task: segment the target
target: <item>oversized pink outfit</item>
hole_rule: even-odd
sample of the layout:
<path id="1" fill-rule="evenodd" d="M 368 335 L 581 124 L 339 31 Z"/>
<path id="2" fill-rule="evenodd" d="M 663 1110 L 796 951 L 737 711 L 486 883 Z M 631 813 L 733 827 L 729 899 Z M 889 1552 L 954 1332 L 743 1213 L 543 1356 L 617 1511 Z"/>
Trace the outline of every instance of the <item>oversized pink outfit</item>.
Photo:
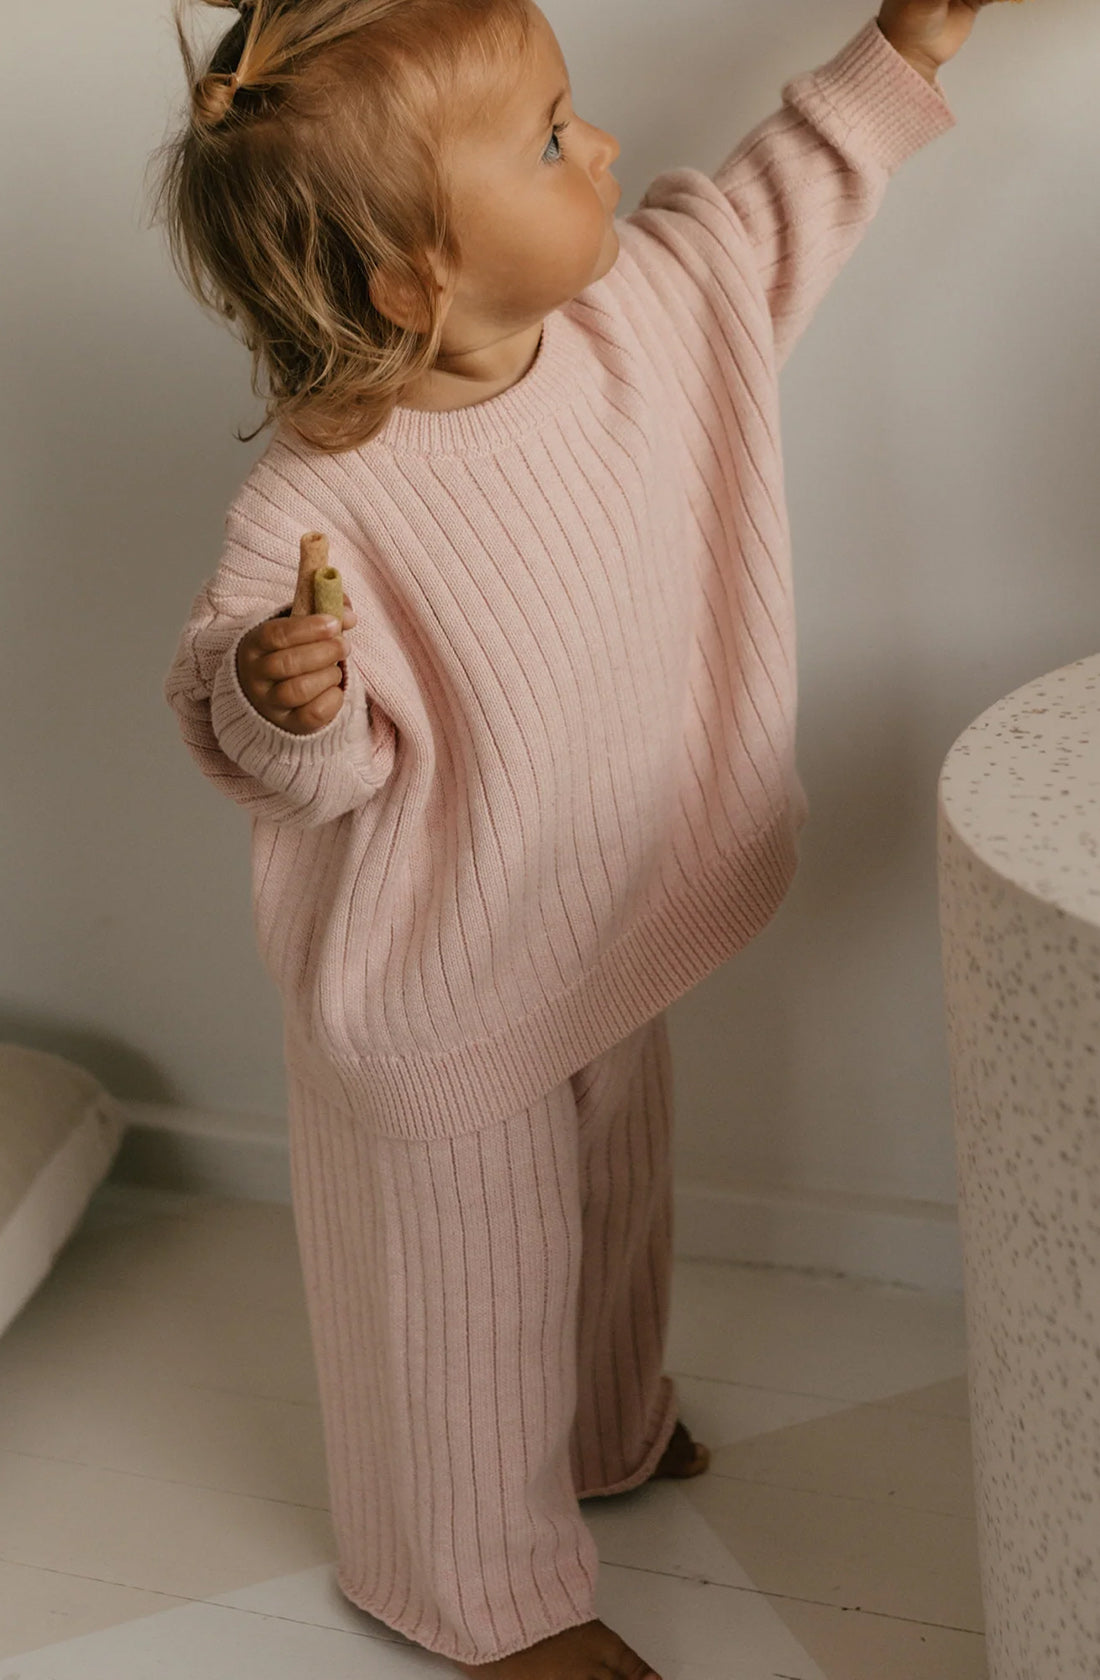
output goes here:
<path id="1" fill-rule="evenodd" d="M 282 996 L 296 1212 L 321 1384 L 342 1586 L 357 1603 L 428 1648 L 469 1664 L 492 1661 L 593 1616 L 595 1558 L 576 1500 L 644 1481 L 675 1423 L 675 1392 L 660 1370 L 670 1259 L 667 1042 L 662 1011 L 764 929 L 790 888 L 807 807 L 795 764 L 797 689 L 794 607 L 780 437 L 779 368 L 867 230 L 893 172 L 955 121 L 941 94 L 901 60 L 872 19 L 831 62 L 784 87 L 782 107 L 743 141 L 712 178 L 688 167 L 663 172 L 618 229 L 622 251 L 612 272 L 547 319 L 537 360 L 522 381 L 491 402 L 443 414 L 400 409 L 365 447 L 328 457 L 281 429 L 232 500 L 219 567 L 197 597 L 164 689 L 203 773 L 251 814 L 255 921 L 262 958 Z M 360 621 L 351 634 L 344 708 L 323 732 L 297 738 L 261 719 L 238 687 L 235 653 L 242 634 L 290 605 L 302 532 L 323 529 Z"/>

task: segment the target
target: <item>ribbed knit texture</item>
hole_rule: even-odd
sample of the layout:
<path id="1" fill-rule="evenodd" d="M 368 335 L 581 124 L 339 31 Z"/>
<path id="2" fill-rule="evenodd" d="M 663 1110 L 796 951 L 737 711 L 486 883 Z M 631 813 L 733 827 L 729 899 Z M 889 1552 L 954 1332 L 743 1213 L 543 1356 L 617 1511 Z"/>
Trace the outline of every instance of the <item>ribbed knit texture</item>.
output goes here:
<path id="1" fill-rule="evenodd" d="M 432 1652 L 466 1663 L 489 1663 L 595 1618 L 598 1554 L 577 1502 L 634 1488 L 653 1476 L 679 1415 L 676 1386 L 662 1371 L 670 1303 L 673 1215 L 671 1148 L 673 1093 L 667 1021 L 662 1015 L 517 1115 L 475 1134 L 423 1142 L 377 1136 L 291 1078 L 290 1153 L 295 1216 L 318 1377 L 339 1587 L 351 1601 Z"/>
<path id="2" fill-rule="evenodd" d="M 782 108 L 749 135 L 712 178 L 686 167 L 658 175 L 635 213 L 617 223 L 622 249 L 614 270 L 546 321 L 538 357 L 522 381 L 491 401 L 446 414 L 399 409 L 366 447 L 328 457 L 281 429 L 232 501 L 219 568 L 197 597 L 164 688 L 188 747 L 211 782 L 251 813 L 255 921 L 261 955 L 283 999 L 287 1068 L 379 1135 L 454 1138 L 515 1114 L 680 997 L 765 928 L 792 883 L 806 802 L 796 769 L 796 635 L 780 437 L 778 371 L 868 227 L 893 173 L 912 152 L 955 124 L 944 98 L 895 52 L 872 19 L 832 61 L 784 87 Z M 340 716 L 314 737 L 292 737 L 253 711 L 237 683 L 236 652 L 242 634 L 292 601 L 302 532 L 324 530 L 360 622 L 349 634 L 348 684 Z"/>

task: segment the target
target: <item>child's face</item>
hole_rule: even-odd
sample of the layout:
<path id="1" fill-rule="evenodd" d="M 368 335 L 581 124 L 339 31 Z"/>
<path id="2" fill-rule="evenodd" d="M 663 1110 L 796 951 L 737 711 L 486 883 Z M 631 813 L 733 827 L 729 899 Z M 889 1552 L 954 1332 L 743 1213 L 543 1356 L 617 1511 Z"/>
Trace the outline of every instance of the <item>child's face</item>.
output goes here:
<path id="1" fill-rule="evenodd" d="M 447 325 L 519 329 L 541 320 L 611 270 L 620 250 L 612 219 L 622 191 L 609 170 L 622 150 L 613 136 L 581 119 L 573 110 L 568 72 L 552 28 L 533 3 L 530 51 L 507 78 L 471 93 L 481 96 L 474 125 L 463 134 L 449 160 L 451 193 L 463 258 Z"/>

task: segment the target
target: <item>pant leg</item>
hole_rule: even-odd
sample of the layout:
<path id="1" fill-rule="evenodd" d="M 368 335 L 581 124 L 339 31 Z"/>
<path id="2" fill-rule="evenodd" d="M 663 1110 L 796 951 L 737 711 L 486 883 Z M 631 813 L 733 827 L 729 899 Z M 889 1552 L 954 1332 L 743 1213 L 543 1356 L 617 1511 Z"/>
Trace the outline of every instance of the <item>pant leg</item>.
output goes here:
<path id="1" fill-rule="evenodd" d="M 568 1081 L 522 1115 L 468 1136 L 422 1141 L 380 1137 L 297 1082 L 288 1067 L 292 1193 L 322 1411 L 339 1587 L 352 1602 L 430 1651 L 470 1664 L 491 1662 L 595 1617 L 596 1548 L 580 1513 L 570 1460 L 570 1437 L 576 1409 L 577 1304 L 582 1242 L 576 1103 Z"/>
<path id="2" fill-rule="evenodd" d="M 664 1454 L 678 1417 L 678 1395 L 662 1369 L 670 1310 L 673 1221 L 673 1171 L 671 1153 L 673 1106 L 672 1066 L 666 1015 L 662 1014 L 573 1076 L 580 1162 L 583 1239 L 578 1324 L 578 1402 L 571 1444 L 572 1471 L 579 1499 L 618 1493 L 647 1482 Z"/>

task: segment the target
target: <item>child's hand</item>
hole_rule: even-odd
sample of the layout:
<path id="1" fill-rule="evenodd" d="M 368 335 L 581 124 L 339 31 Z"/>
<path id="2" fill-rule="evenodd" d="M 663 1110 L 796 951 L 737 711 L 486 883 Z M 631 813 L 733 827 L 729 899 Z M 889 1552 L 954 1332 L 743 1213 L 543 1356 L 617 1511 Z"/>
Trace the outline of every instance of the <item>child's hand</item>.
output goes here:
<path id="1" fill-rule="evenodd" d="M 893 47 L 932 84 L 941 65 L 955 56 L 970 36 L 979 10 L 992 0 L 884 0 L 877 24 Z"/>
<path id="2" fill-rule="evenodd" d="M 271 619 L 250 630 L 238 645 L 237 672 L 241 687 L 253 708 L 274 725 L 298 736 L 317 733 L 337 716 L 343 704 L 341 660 L 348 654 L 344 636 L 324 630 L 324 615 Z M 352 628 L 358 618 L 344 594 L 343 628 Z"/>

